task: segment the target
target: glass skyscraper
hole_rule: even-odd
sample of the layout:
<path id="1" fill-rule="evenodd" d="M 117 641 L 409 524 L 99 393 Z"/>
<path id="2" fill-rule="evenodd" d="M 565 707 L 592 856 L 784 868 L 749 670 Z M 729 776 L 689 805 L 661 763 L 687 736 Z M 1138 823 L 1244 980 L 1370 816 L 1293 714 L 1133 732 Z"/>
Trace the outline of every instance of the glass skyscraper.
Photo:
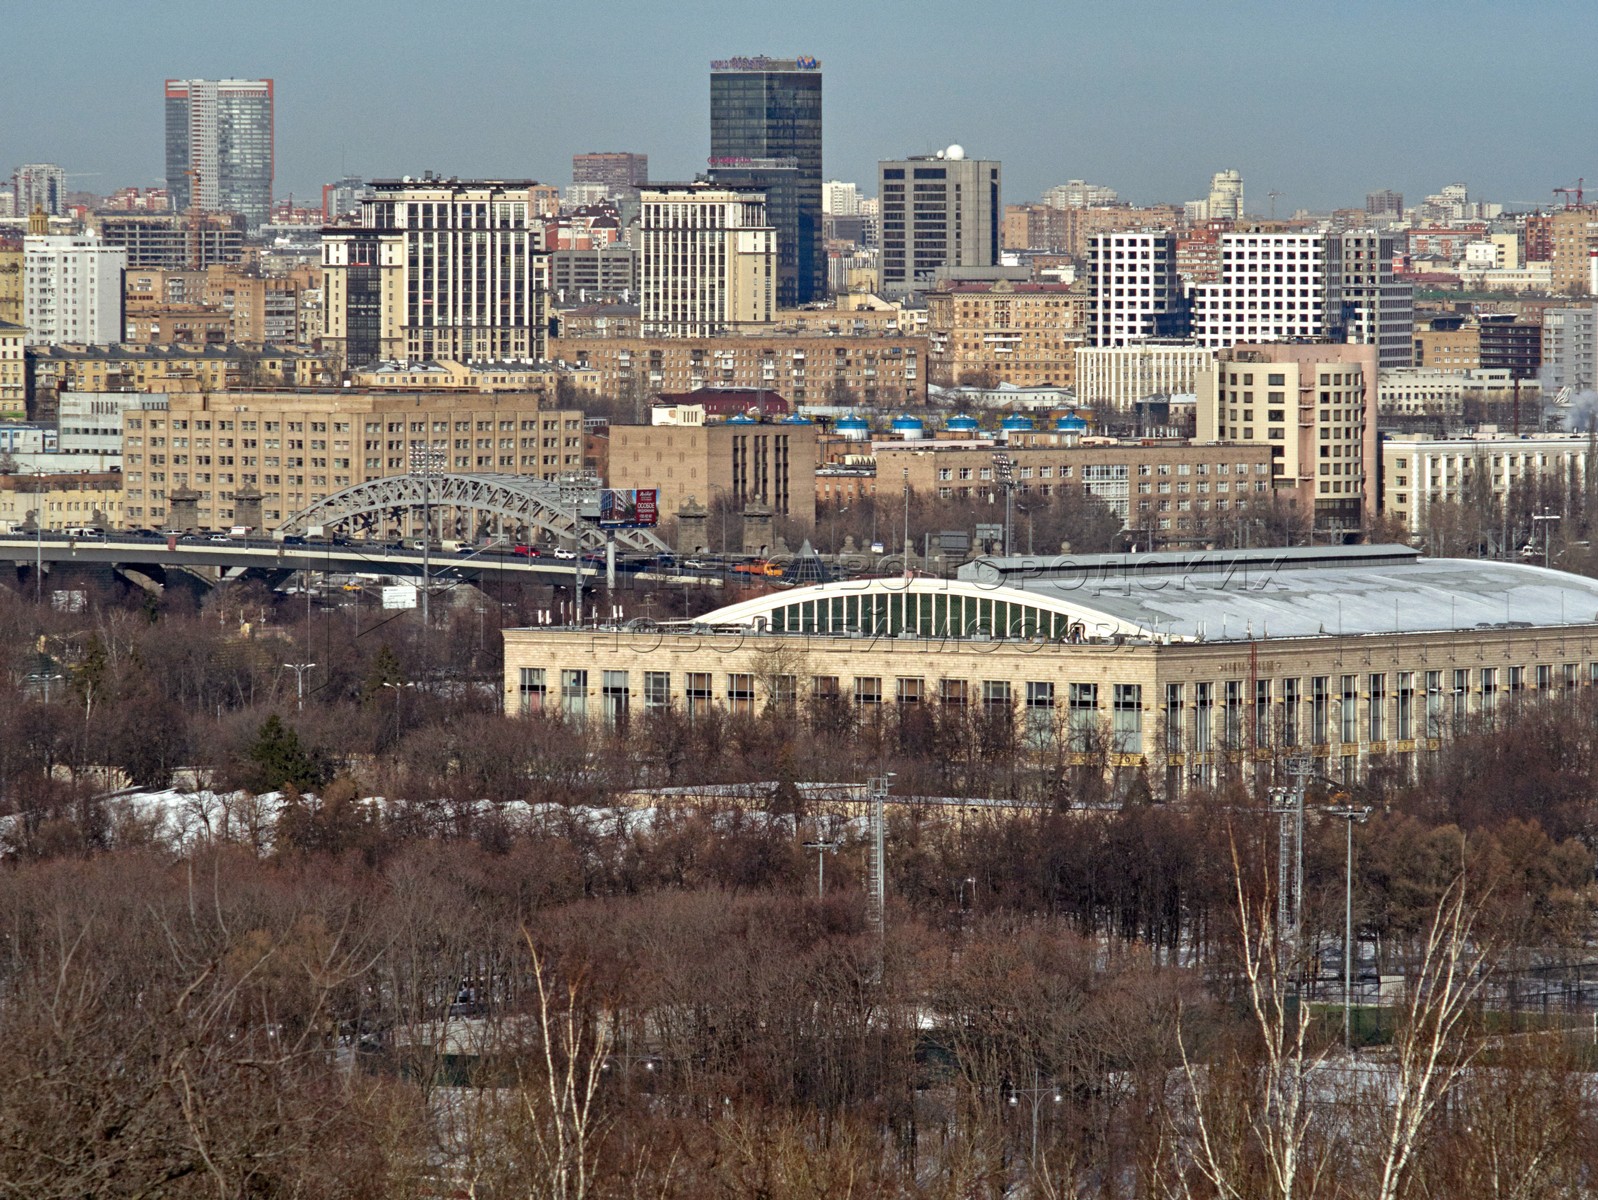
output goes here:
<path id="1" fill-rule="evenodd" d="M 736 188 L 754 188 L 765 192 L 767 219 L 777 232 L 777 304 L 789 308 L 824 298 L 826 287 L 826 265 L 822 218 L 822 78 L 819 60 L 807 57 L 781 61 L 760 56 L 711 62 L 711 178 L 716 184 Z"/>
<path id="2" fill-rule="evenodd" d="M 201 210 L 241 213 L 252 230 L 270 218 L 274 172 L 274 101 L 272 80 L 168 80 L 165 85 L 167 189 L 174 212 L 187 212 L 195 201 Z"/>

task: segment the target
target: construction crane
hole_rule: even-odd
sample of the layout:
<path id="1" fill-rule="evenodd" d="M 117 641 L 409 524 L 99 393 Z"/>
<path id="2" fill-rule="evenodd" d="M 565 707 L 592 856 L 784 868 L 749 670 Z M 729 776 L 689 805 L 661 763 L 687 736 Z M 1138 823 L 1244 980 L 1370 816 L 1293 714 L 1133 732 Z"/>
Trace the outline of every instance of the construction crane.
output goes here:
<path id="1" fill-rule="evenodd" d="M 1579 208 L 1583 207 L 1584 191 L 1583 193 L 1584 177 L 1578 179 L 1577 184 L 1573 187 L 1556 187 L 1552 189 L 1554 194 L 1565 196 L 1565 209 Z M 1574 196 L 1574 203 L 1570 200 Z"/>

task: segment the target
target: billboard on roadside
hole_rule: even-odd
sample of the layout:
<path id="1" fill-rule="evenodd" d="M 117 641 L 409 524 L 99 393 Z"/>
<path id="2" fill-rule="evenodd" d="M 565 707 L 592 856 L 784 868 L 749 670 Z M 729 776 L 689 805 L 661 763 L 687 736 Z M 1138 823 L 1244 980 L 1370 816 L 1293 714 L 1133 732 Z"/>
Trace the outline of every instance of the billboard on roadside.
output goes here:
<path id="1" fill-rule="evenodd" d="M 599 524 L 603 527 L 619 528 L 624 527 L 655 527 L 658 523 L 658 489 L 602 489 L 600 496 Z"/>

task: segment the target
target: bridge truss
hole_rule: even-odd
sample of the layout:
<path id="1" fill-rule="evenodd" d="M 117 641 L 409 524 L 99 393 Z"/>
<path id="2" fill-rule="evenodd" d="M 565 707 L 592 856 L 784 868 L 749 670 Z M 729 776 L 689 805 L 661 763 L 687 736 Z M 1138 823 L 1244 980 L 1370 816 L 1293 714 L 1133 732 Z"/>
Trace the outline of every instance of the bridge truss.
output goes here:
<path id="1" fill-rule="evenodd" d="M 396 475 L 353 486 L 325 498 L 290 517 L 280 528 L 286 534 L 303 534 L 308 528 L 346 526 L 367 536 L 381 531 L 385 522 L 401 527 L 427 510 L 456 514 L 457 530 L 466 536 L 492 519 L 497 529 L 509 528 L 514 537 L 538 540 L 540 534 L 558 544 L 568 542 L 581 547 L 602 547 L 610 536 L 623 548 L 652 553 L 667 551 L 670 547 L 650 529 L 632 528 L 605 529 L 583 514 L 598 512 L 599 488 L 591 483 L 562 483 L 509 474 L 440 474 Z"/>

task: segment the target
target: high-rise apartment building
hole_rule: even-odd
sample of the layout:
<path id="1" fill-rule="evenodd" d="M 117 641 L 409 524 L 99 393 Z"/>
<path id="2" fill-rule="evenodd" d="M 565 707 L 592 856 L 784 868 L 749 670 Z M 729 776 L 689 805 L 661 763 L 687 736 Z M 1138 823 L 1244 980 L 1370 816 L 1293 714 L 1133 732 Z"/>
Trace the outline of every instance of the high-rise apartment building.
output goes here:
<path id="1" fill-rule="evenodd" d="M 1552 268 L 1551 287 L 1556 293 L 1575 296 L 1595 294 L 1594 270 L 1598 260 L 1598 211 L 1588 207 L 1576 207 L 1556 212 L 1549 221 L 1549 251 Z"/>
<path id="2" fill-rule="evenodd" d="M 27 164 L 17 168 L 13 175 L 13 206 L 17 215 L 26 216 L 39 209 L 49 216 L 66 215 L 66 175 L 62 167 L 52 164 Z"/>
<path id="3" fill-rule="evenodd" d="M 1206 210 L 1207 217 L 1212 220 L 1217 219 L 1241 220 L 1244 215 L 1244 193 L 1242 175 L 1235 169 L 1226 169 L 1213 174 Z"/>
<path id="4" fill-rule="evenodd" d="M 766 196 L 766 216 L 777 235 L 777 300 L 780 307 L 797 307 L 825 296 L 827 267 L 822 227 L 822 78 L 820 62 L 807 56 L 782 61 L 761 56 L 712 62 L 710 81 L 710 180 L 721 186 L 759 189 Z"/>
<path id="5" fill-rule="evenodd" d="M 272 80 L 171 80 L 165 82 L 166 160 L 167 188 L 174 212 L 185 212 L 193 205 L 204 211 L 229 211 L 242 214 L 252 229 L 270 219 L 274 173 L 274 89 Z"/>
<path id="6" fill-rule="evenodd" d="M 322 185 L 322 215 L 324 222 L 332 223 L 342 217 L 358 214 L 360 210 L 360 202 L 366 191 L 366 183 L 360 177 L 348 176 L 335 182 Z"/>
<path id="7" fill-rule="evenodd" d="M 381 359 L 482 361 L 535 359 L 545 357 L 547 270 L 542 224 L 534 212 L 531 181 L 470 181 L 428 178 L 372 181 L 357 227 L 332 227 L 323 232 L 324 344 L 345 365 L 360 365 Z"/>
<path id="8" fill-rule="evenodd" d="M 1188 313 L 1176 262 L 1177 238 L 1173 233 L 1160 231 L 1127 231 L 1095 235 L 1088 240 L 1088 344 L 1095 347 L 1114 347 L 1154 338 L 1184 337 L 1187 333 Z"/>
<path id="9" fill-rule="evenodd" d="M 1350 230 L 1331 240 L 1341 254 L 1341 296 L 1348 340 L 1378 346 L 1378 367 L 1387 369 L 1414 365 L 1414 318 L 1412 285 L 1393 278 L 1394 238 L 1368 230 Z"/>
<path id="10" fill-rule="evenodd" d="M 1378 384 L 1375 346 L 1298 343 L 1294 344 L 1238 344 L 1220 352 L 1214 366 L 1197 372 L 1197 440 L 1269 445 L 1273 463 L 1273 481 L 1279 491 L 1286 489 L 1301 512 L 1312 515 L 1317 529 L 1356 530 L 1377 511 L 1376 434 Z"/>
<path id="11" fill-rule="evenodd" d="M 100 345 L 122 342 L 124 329 L 123 279 L 128 257 L 124 248 L 108 246 L 96 236 L 31 234 L 24 238 L 24 321 L 29 345 L 75 344 L 82 343 Z"/>
<path id="12" fill-rule="evenodd" d="M 1553 393 L 1567 387 L 1574 391 L 1598 389 L 1598 304 L 1589 304 L 1543 310 L 1542 357 L 1544 387 Z"/>
<path id="13" fill-rule="evenodd" d="M 604 187 L 604 197 L 614 197 L 635 191 L 648 182 L 648 155 L 628 152 L 588 152 L 574 155 L 572 161 L 572 183 L 579 185 L 600 185 Z"/>
<path id="14" fill-rule="evenodd" d="M 1002 222 L 1000 162 L 968 159 L 962 147 L 955 144 L 936 154 L 879 162 L 879 199 L 881 211 L 881 283 L 884 296 L 897 297 L 926 288 L 939 267 L 990 267 L 998 263 Z"/>
<path id="15" fill-rule="evenodd" d="M 851 217 L 860 215 L 861 199 L 858 185 L 852 182 L 832 180 L 824 183 L 822 195 L 822 210 L 825 215 Z"/>
<path id="16" fill-rule="evenodd" d="M 1062 209 L 1095 207 L 1115 204 L 1119 198 L 1116 190 L 1107 186 L 1091 184 L 1081 180 L 1071 180 L 1066 183 L 1049 188 L 1043 195 L 1043 203 L 1050 207 Z"/>
<path id="17" fill-rule="evenodd" d="M 641 328 L 645 337 L 702 337 L 763 327 L 772 321 L 778 292 L 777 249 L 781 235 L 769 225 L 761 195 L 703 183 L 671 187 L 661 186 L 642 189 L 638 231 Z"/>
<path id="18" fill-rule="evenodd" d="M 1401 217 L 1403 213 L 1403 194 L 1389 189 L 1385 189 L 1366 194 L 1365 211 L 1367 215 Z"/>
<path id="19" fill-rule="evenodd" d="M 1280 342 L 1300 340 L 1343 340 L 1348 330 L 1342 307 L 1342 253 L 1337 237 L 1318 233 L 1293 233 L 1252 230 L 1222 235 L 1218 281 L 1196 285 L 1192 290 L 1193 335 L 1204 347 L 1223 348 L 1239 343 Z"/>

